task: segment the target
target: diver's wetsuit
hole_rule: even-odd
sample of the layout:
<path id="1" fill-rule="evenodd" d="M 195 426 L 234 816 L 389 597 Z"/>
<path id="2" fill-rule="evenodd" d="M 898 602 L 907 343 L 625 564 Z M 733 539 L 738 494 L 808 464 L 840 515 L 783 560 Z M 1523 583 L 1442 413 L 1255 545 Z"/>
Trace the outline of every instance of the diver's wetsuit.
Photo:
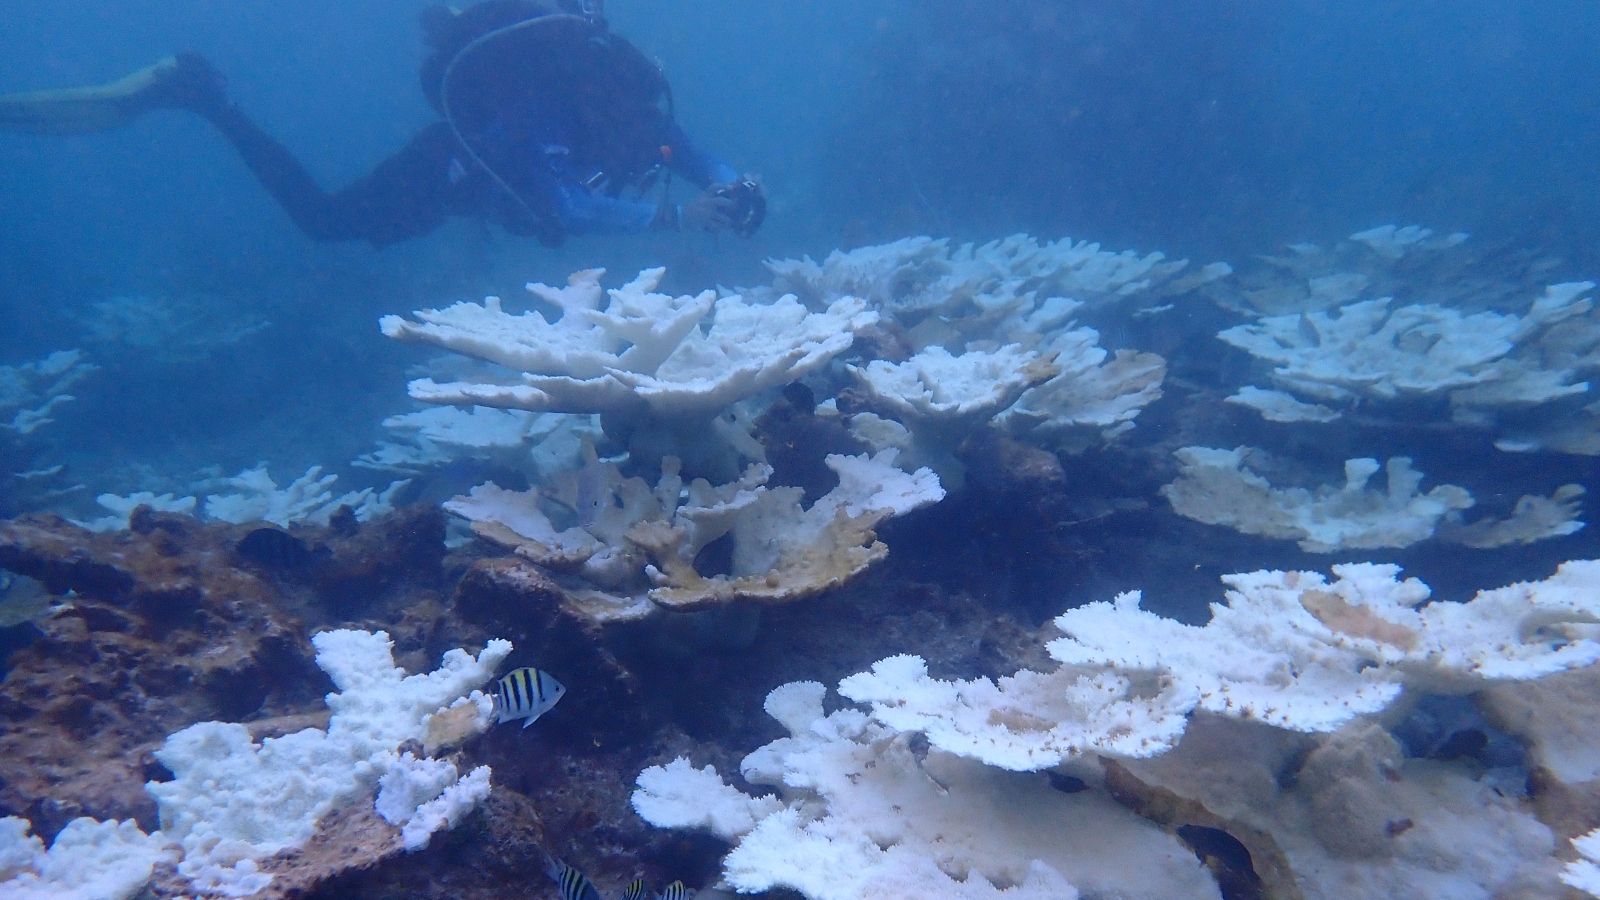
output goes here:
<path id="1" fill-rule="evenodd" d="M 468 157 L 450 127 L 442 121 L 428 126 L 399 151 L 357 181 L 331 194 L 323 190 L 290 152 L 232 106 L 206 116 L 235 147 L 246 164 L 305 234 L 317 241 L 367 240 L 379 248 L 430 232 L 452 216 L 488 218 L 518 236 L 536 235 L 545 243 L 558 244 L 564 234 L 643 232 L 659 212 L 655 202 L 626 200 L 591 192 L 553 122 L 527 122 L 529 133 L 506 141 L 503 153 L 527 160 L 520 180 L 534 187 L 546 218 L 534 218 Z M 698 187 L 736 180 L 737 174 L 729 165 L 697 149 L 674 123 L 661 146 L 671 147 L 670 168 Z"/>
<path id="2" fill-rule="evenodd" d="M 331 194 L 322 190 L 292 154 L 227 101 L 195 106 L 237 149 L 245 163 L 309 238 L 326 241 L 367 240 L 380 247 L 430 232 L 451 216 L 483 217 L 518 235 L 535 235 L 546 244 L 557 245 L 567 234 L 640 232 L 662 222 L 657 202 L 622 199 L 624 189 L 642 190 L 664 166 L 700 188 L 737 180 L 735 169 L 695 147 L 660 104 L 667 86 L 654 66 L 626 41 L 567 15 L 538 48 L 508 43 L 474 55 L 453 101 L 452 120 L 429 125 L 404 148 L 351 185 Z M 535 6 L 527 0 L 491 0 L 481 8 L 513 20 Z M 450 107 L 440 100 L 443 67 L 424 68 L 424 90 L 441 113 Z M 451 58 L 454 49 L 429 60 Z"/>

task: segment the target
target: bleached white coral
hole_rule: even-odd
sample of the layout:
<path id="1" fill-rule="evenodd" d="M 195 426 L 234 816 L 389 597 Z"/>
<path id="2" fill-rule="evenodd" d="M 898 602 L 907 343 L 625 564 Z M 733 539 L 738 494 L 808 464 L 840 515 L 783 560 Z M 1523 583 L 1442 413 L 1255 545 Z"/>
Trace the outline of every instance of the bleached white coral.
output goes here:
<path id="1" fill-rule="evenodd" d="M 1388 224 L 1352 234 L 1350 239 L 1365 244 L 1381 255 L 1393 259 L 1399 259 L 1414 249 L 1442 249 L 1455 246 L 1465 241 L 1469 235 L 1461 232 L 1456 232 L 1441 238 L 1435 238 L 1433 229 L 1415 225 L 1400 227 L 1392 224 Z"/>
<path id="2" fill-rule="evenodd" d="M 1155 758 L 1101 763 L 1117 794 L 1172 830 L 1218 829 L 1240 842 L 1248 853 L 1263 896 L 1296 896 L 1311 900 L 1392 900 L 1397 897 L 1486 899 L 1560 896 L 1554 836 L 1523 801 L 1465 765 L 1407 758 L 1397 741 L 1377 722 L 1356 720 L 1333 734 L 1307 736 L 1278 731 L 1254 722 L 1197 714 L 1180 746 Z"/>
<path id="3" fill-rule="evenodd" d="M 934 427 L 956 433 L 966 433 L 1010 406 L 1029 388 L 1053 376 L 1057 369 L 1035 352 L 1024 352 L 1019 345 L 1011 344 L 994 351 L 970 351 L 956 357 L 941 347 L 927 348 L 901 364 L 876 359 L 864 367 L 849 366 L 850 371 L 883 412 L 915 430 Z"/>
<path id="4" fill-rule="evenodd" d="M 0 365 L 0 430 L 26 435 L 53 421 L 54 412 L 58 407 L 76 399 L 69 391 L 99 368 L 86 361 L 80 350 L 67 350 L 52 353 L 37 361 L 16 365 Z"/>
<path id="5" fill-rule="evenodd" d="M 1600 828 L 1573 839 L 1572 845 L 1581 858 L 1568 864 L 1561 877 L 1565 883 L 1596 897 L 1600 897 Z"/>
<path id="6" fill-rule="evenodd" d="M 426 848 L 435 832 L 451 829 L 489 795 L 491 771 L 488 766 L 479 766 L 460 777 L 455 765 L 447 760 L 419 759 L 407 751 L 380 777 L 375 809 L 390 824 L 401 828 L 401 843 L 408 852 Z"/>
<path id="7" fill-rule="evenodd" d="M 651 823 L 663 827 L 708 827 L 737 844 L 724 863 L 725 881 L 743 894 L 789 886 L 812 900 L 864 900 L 881 897 L 958 898 L 965 900 L 1070 900 L 1082 889 L 1095 896 L 1134 898 L 1218 898 L 1217 886 L 1196 859 L 1174 839 L 1096 792 L 1067 794 L 1049 789 L 1037 776 L 997 771 L 935 750 L 920 758 L 904 737 L 849 708 L 824 716 L 822 684 L 797 681 L 771 692 L 765 707 L 791 734 L 748 755 L 741 772 L 750 783 L 776 787 L 783 802 L 745 798 L 746 815 L 714 816 L 714 811 L 740 805 L 710 767 L 697 771 L 684 760 L 642 772 L 633 805 Z"/>
<path id="8" fill-rule="evenodd" d="M 1447 529 L 1443 536 L 1449 541 L 1475 548 L 1489 548 L 1532 543 L 1536 541 L 1573 534 L 1585 527 L 1586 523 L 1578 519 L 1582 509 L 1579 500 L 1586 492 L 1582 485 L 1568 484 L 1556 489 L 1550 496 L 1526 495 L 1519 498 L 1510 516 L 1504 519 L 1483 519 L 1473 523 Z"/>
<path id="9" fill-rule="evenodd" d="M 138 894 L 149 879 L 156 863 L 167 857 L 167 842 L 161 834 L 145 835 L 132 820 L 99 822 L 87 816 L 70 821 L 56 836 L 47 852 L 40 838 L 28 835 L 31 825 L 25 818 L 0 817 L 0 896 L 8 900 L 128 900 Z"/>
<path id="10" fill-rule="evenodd" d="M 406 480 L 393 482 L 381 493 L 369 488 L 335 497 L 330 489 L 339 477 L 335 475 L 321 475 L 321 466 L 314 466 L 286 487 L 280 489 L 263 464 L 227 480 L 230 485 L 239 489 L 237 493 L 207 495 L 204 507 L 206 515 L 213 519 L 238 524 L 260 521 L 269 522 L 284 527 L 304 521 L 324 526 L 341 507 L 350 506 L 358 520 L 365 521 L 392 511 L 393 497 L 410 482 Z"/>
<path id="11" fill-rule="evenodd" d="M 662 417 L 708 418 L 740 399 L 803 377 L 851 345 L 854 332 L 878 320 L 859 298 L 843 297 L 812 313 L 791 296 L 766 304 L 750 304 L 737 294 L 717 299 L 712 291 L 675 298 L 655 293 L 665 269 L 650 269 L 620 289 L 604 291 L 597 284 L 603 269 L 576 273 L 562 290 L 532 284 L 529 289 L 564 310 L 561 318 L 552 324 L 535 310 L 515 316 L 504 312 L 497 298 L 416 313 L 420 324 L 389 315 L 380 322 L 386 336 L 423 341 L 503 365 L 521 374 L 513 384 L 413 381 L 411 396 L 429 402 L 557 412 L 655 414 Z M 611 299 L 604 312 L 598 306 L 605 295 Z M 701 330 L 701 322 L 710 315 L 710 329 Z"/>
<path id="12" fill-rule="evenodd" d="M 848 677 L 839 684 L 840 694 L 854 701 L 872 704 L 874 719 L 899 731 L 926 733 L 931 743 L 945 751 L 1013 771 L 1039 771 L 1086 754 L 1102 753 L 1125 757 L 1147 756 L 1168 750 L 1182 734 L 1192 700 L 1181 691 L 1149 691 L 1124 674 L 1062 668 L 1048 674 L 1023 670 L 994 682 L 986 679 L 944 682 L 930 677 L 923 658 L 903 654 L 880 660 L 867 672 Z"/>
<path id="13" fill-rule="evenodd" d="M 687 759 L 679 757 L 663 766 L 652 766 L 641 772 L 637 779 L 637 789 L 631 796 L 631 804 L 640 817 L 660 828 L 702 828 L 726 839 L 735 839 L 749 833 L 759 821 L 783 808 L 783 804 L 775 797 L 752 797 L 726 784 L 711 765 L 696 770 Z"/>
<path id="14" fill-rule="evenodd" d="M 246 726 L 215 722 L 200 723 L 173 734 L 154 755 L 174 774 L 173 780 L 145 786 L 158 802 L 164 835 L 184 848 L 178 871 L 192 881 L 196 889 L 245 896 L 265 886 L 272 877 L 260 872 L 256 861 L 309 840 L 321 818 L 337 805 L 368 793 L 399 760 L 398 747 L 407 740 L 420 742 L 428 738 L 430 717 L 466 696 L 479 707 L 480 721 L 486 727 L 491 701 L 475 688 L 489 680 L 512 647 L 508 641 L 493 641 L 475 658 L 461 650 L 448 651 L 435 672 L 408 676 L 394 664 L 387 634 L 342 630 L 316 634 L 317 661 L 339 690 L 326 696 L 332 716 L 326 731 L 312 728 L 253 744 Z M 469 795 L 481 786 L 469 783 Z"/>
<path id="15" fill-rule="evenodd" d="M 157 495 L 147 490 L 123 496 L 107 493 L 96 496 L 96 503 L 113 514 L 88 521 L 73 521 L 78 525 L 94 532 L 112 531 L 127 528 L 131 514 L 139 505 L 148 506 L 157 511 L 188 515 L 193 515 L 198 500 L 194 496 L 177 497 L 171 492 Z"/>
<path id="16" fill-rule="evenodd" d="M 970 350 L 956 357 L 939 346 L 926 348 L 901 364 L 876 359 L 864 367 L 848 366 L 866 395 L 866 405 L 908 427 L 910 436 L 903 464 L 913 467 L 928 465 L 939 473 L 945 483 L 959 487 L 962 469 L 953 452 L 965 437 L 1016 402 L 1026 391 L 1056 375 L 1060 370 L 1046 357 L 1013 344 L 991 351 Z"/>
<path id="17" fill-rule="evenodd" d="M 1349 548 L 1402 547 L 1433 537 L 1479 549 L 1522 544 L 1572 534 L 1584 527 L 1579 500 L 1585 492 L 1580 485 L 1564 485 L 1548 496 L 1524 495 L 1507 518 L 1484 517 L 1464 525 L 1459 512 L 1475 505 L 1468 491 L 1453 485 L 1438 485 L 1425 494 L 1418 489 L 1423 476 L 1406 457 L 1393 457 L 1386 463 L 1387 487 L 1381 491 L 1366 486 L 1378 469 L 1377 461 L 1366 457 L 1346 461 L 1344 486 L 1278 489 L 1244 465 L 1247 455 L 1260 452 L 1244 446 L 1230 450 L 1189 446 L 1174 452 L 1183 465 L 1178 478 L 1160 489 L 1178 514 L 1198 521 L 1230 527 L 1243 533 L 1296 540 L 1307 552 L 1330 552 Z"/>
<path id="18" fill-rule="evenodd" d="M 871 706 L 868 717 L 849 707 L 824 717 L 821 684 L 791 683 L 769 694 L 767 708 L 792 734 L 749 755 L 741 768 L 746 781 L 778 787 L 785 809 L 755 818 L 710 816 L 735 798 L 685 763 L 646 772 L 639 783 L 641 812 L 663 801 L 662 825 L 712 828 L 738 844 L 725 861 L 725 880 L 741 892 L 791 886 L 813 900 L 889 896 L 986 896 L 1004 884 L 1028 897 L 1028 877 L 1057 873 L 1079 890 L 1115 896 L 1188 896 L 1171 878 L 1183 870 L 1136 830 L 1121 831 L 1107 793 L 1174 831 L 1221 829 L 1244 844 L 1266 891 L 1296 889 L 1313 898 L 1423 896 L 1441 885 L 1461 886 L 1460 896 L 1486 898 L 1517 883 L 1546 896 L 1555 879 L 1550 830 L 1488 783 L 1434 761 L 1406 760 L 1392 737 L 1370 720 L 1404 691 L 1477 695 L 1489 686 L 1590 670 L 1600 659 L 1600 561 L 1573 561 L 1545 581 L 1483 591 L 1468 603 L 1425 602 L 1428 588 L 1389 565 L 1337 565 L 1333 582 L 1316 573 L 1266 571 L 1225 577 L 1231 589 L 1206 626 L 1187 625 L 1140 610 L 1137 592 L 1070 610 L 1055 621 L 1065 635 L 1047 646 L 1061 667 L 1050 673 L 1021 672 L 1003 682 L 934 680 L 916 657 L 893 657 L 841 683 L 842 694 Z M 1079 791 L 1064 796 L 1012 769 L 1045 769 L 1064 764 L 1085 779 Z M 1115 833 L 1117 873 L 1095 870 L 1092 843 Z M 922 733 L 931 749 L 919 750 L 906 734 Z M 1029 823 L 1024 834 L 1009 831 L 1018 818 Z M 923 866 L 931 854 L 944 878 Z"/>
<path id="19" fill-rule="evenodd" d="M 1165 360 L 1155 354 L 1118 349 L 1109 361 L 1103 361 L 1106 353 L 1095 346 L 1093 352 L 1057 356 L 1061 373 L 1026 393 L 1015 405 L 996 419 L 999 424 L 1015 433 L 1058 446 L 1068 445 L 1075 431 L 1093 428 L 1109 439 L 1130 428 L 1142 409 L 1162 396 L 1161 385 L 1166 373 Z"/>
<path id="20" fill-rule="evenodd" d="M 1021 297 L 1062 297 L 1094 304 L 1139 294 L 1159 296 L 1162 289 L 1181 291 L 1226 274 L 1227 266 L 1207 266 L 1189 280 L 1175 279 L 1187 261 L 1167 262 L 1162 253 L 1106 252 L 1096 243 L 1068 239 L 1042 243 L 1026 234 L 1019 234 L 980 245 L 964 244 L 952 249 L 947 240 L 918 237 L 848 251 L 834 251 L 820 265 L 809 259 L 769 261 L 778 289 L 795 292 L 814 305 L 845 295 L 864 297 L 887 315 L 908 324 L 932 312 L 970 314 L 960 308 L 970 302 L 990 309 Z"/>
<path id="21" fill-rule="evenodd" d="M 1246 270 L 1233 279 L 1208 283 L 1201 290 L 1223 307 L 1249 316 L 1309 313 L 1343 306 L 1366 298 L 1395 296 L 1408 303 L 1428 302 L 1463 308 L 1500 308 L 1501 301 L 1543 285 L 1538 264 L 1524 264 L 1526 271 L 1508 273 L 1505 258 L 1449 251 L 1461 246 L 1469 236 L 1459 232 L 1441 236 L 1424 227 L 1387 225 L 1359 232 L 1329 247 L 1306 242 L 1289 245 L 1287 254 L 1266 254 L 1255 257 L 1262 265 Z"/>
<path id="22" fill-rule="evenodd" d="M 1340 418 L 1340 413 L 1323 405 L 1301 402 L 1287 392 L 1275 390 L 1265 390 L 1251 385 L 1239 389 L 1235 394 L 1225 398 L 1226 402 L 1255 409 L 1265 420 L 1282 423 L 1299 422 L 1328 422 Z"/>

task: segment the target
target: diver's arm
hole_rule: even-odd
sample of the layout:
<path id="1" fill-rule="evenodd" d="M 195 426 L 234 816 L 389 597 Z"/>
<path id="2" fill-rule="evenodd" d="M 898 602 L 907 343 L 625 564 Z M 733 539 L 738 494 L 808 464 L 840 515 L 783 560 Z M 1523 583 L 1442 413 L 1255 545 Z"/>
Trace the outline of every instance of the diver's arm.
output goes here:
<path id="1" fill-rule="evenodd" d="M 668 165 L 673 172 L 680 175 L 699 188 L 705 189 L 714 184 L 729 184 L 739 180 L 739 174 L 731 165 L 696 145 L 676 124 L 672 122 L 665 147 L 669 148 Z"/>

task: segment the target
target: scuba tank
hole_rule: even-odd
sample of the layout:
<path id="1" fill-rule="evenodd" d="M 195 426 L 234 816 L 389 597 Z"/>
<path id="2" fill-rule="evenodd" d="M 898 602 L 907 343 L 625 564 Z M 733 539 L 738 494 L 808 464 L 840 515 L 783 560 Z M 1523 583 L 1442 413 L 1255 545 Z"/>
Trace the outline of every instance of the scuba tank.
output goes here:
<path id="1" fill-rule="evenodd" d="M 651 179 L 661 163 L 661 137 L 672 116 L 670 90 L 660 69 L 627 41 L 607 31 L 600 0 L 487 0 L 457 13 L 438 6 L 425 11 L 421 20 L 431 52 L 420 71 L 424 94 L 448 124 L 473 166 L 483 173 L 531 224 L 543 243 L 559 244 L 564 237 L 558 218 L 542 196 L 519 185 L 516 169 L 537 161 L 496 157 L 496 134 L 507 111 L 557 108 L 577 131 L 572 152 L 594 176 L 585 179 L 585 187 L 612 195 Z"/>

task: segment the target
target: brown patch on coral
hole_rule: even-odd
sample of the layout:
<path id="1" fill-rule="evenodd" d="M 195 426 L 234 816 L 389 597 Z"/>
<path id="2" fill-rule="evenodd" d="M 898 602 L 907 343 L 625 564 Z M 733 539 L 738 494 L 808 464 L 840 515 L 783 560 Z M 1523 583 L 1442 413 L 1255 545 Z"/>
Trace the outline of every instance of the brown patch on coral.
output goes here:
<path id="1" fill-rule="evenodd" d="M 1547 769 L 1540 767 L 1530 773 L 1528 787 L 1536 816 L 1556 833 L 1558 844 L 1564 844 L 1572 838 L 1600 827 L 1600 780 L 1577 784 L 1564 783 Z M 1575 858 L 1567 844 L 1565 853 L 1557 852 L 1564 859 Z"/>
<path id="2" fill-rule="evenodd" d="M 841 586 L 889 554 L 887 545 L 877 539 L 875 527 L 889 515 L 881 510 L 852 517 L 840 510 L 831 522 L 821 530 L 810 544 L 785 547 L 771 572 L 735 578 L 701 576 L 677 551 L 687 537 L 683 530 L 658 521 L 637 523 L 625 535 L 630 542 L 644 549 L 661 572 L 666 584 L 649 591 L 649 598 L 664 608 L 681 611 L 700 610 L 733 603 L 775 604 L 791 602 Z"/>
<path id="3" fill-rule="evenodd" d="M 1145 783 L 1127 768 L 1109 757 L 1100 757 L 1107 790 L 1116 800 L 1137 814 L 1175 833 L 1194 826 L 1221 831 L 1243 846 L 1248 853 L 1250 870 L 1259 885 L 1259 896 L 1264 900 L 1304 900 L 1286 856 L 1271 835 L 1241 822 L 1225 819 L 1213 813 L 1198 801 L 1183 797 L 1167 789 Z M 1213 867 L 1218 864 L 1200 852 L 1201 859 Z M 1219 882 L 1229 873 L 1218 872 Z"/>
<path id="4" fill-rule="evenodd" d="M 250 896 L 255 900 L 292 900 L 319 895 L 317 888 L 334 877 L 371 869 L 383 860 L 403 853 L 398 829 L 383 820 L 373 808 L 374 793 L 369 793 L 335 809 L 318 822 L 318 829 L 304 846 L 282 852 L 259 863 L 259 871 L 274 876 L 269 886 Z M 149 886 L 151 892 L 157 898 L 180 898 L 193 896 L 195 888 L 170 862 L 157 865 Z"/>
<path id="5" fill-rule="evenodd" d="M 1300 596 L 1301 605 L 1313 616 L 1330 630 L 1356 638 L 1373 640 L 1410 651 L 1416 647 L 1418 636 L 1414 630 L 1382 618 L 1369 608 L 1352 606 L 1336 593 L 1308 588 Z"/>

